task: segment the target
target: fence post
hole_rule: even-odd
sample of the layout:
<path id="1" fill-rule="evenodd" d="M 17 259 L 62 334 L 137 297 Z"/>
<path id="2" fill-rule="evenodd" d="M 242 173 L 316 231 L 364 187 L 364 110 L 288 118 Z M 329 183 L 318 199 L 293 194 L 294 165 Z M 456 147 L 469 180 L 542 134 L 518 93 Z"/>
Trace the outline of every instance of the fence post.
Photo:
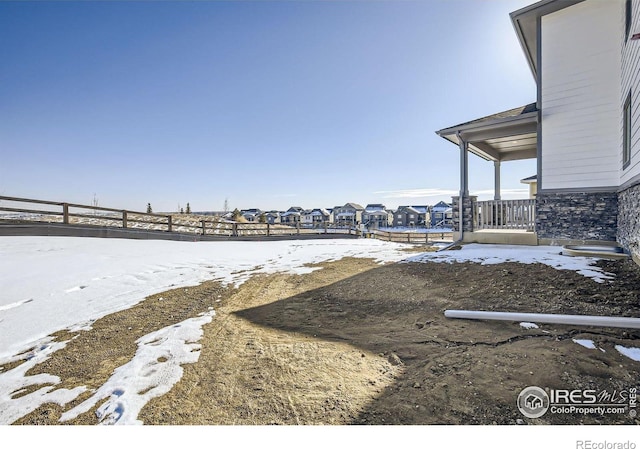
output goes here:
<path id="1" fill-rule="evenodd" d="M 300 221 L 297 221 L 296 224 L 296 234 L 300 234 Z"/>
<path id="2" fill-rule="evenodd" d="M 122 212 L 122 226 L 125 230 L 126 229 L 128 224 L 127 225 L 127 221 L 128 215 L 127 217 L 127 212 L 128 211 L 124 210 Z"/>
<path id="3" fill-rule="evenodd" d="M 232 236 L 237 237 L 238 235 L 238 225 L 235 221 L 232 226 Z"/>
<path id="4" fill-rule="evenodd" d="M 324 220 L 323 221 L 324 234 L 327 234 L 327 222 L 328 221 Z"/>
<path id="5" fill-rule="evenodd" d="M 63 223 L 65 224 L 69 224 L 69 207 L 68 203 L 63 203 Z"/>
<path id="6" fill-rule="evenodd" d="M 168 222 L 167 221 L 168 228 L 167 232 L 172 232 L 172 216 L 170 215 L 167 216 Z"/>
<path id="7" fill-rule="evenodd" d="M 411 233 L 407 233 L 407 243 L 411 243 Z"/>
<path id="8" fill-rule="evenodd" d="M 270 223 L 267 223 L 267 236 L 270 236 Z"/>
<path id="9" fill-rule="evenodd" d="M 206 233 L 206 221 L 204 220 L 201 221 L 202 225 L 202 235 L 204 236 Z"/>

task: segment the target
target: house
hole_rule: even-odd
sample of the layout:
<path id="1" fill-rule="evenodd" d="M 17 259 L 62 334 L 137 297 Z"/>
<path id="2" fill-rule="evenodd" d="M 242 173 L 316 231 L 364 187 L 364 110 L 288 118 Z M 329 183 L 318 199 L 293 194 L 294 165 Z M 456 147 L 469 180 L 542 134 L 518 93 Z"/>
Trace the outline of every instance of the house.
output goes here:
<path id="1" fill-rule="evenodd" d="M 333 218 L 333 222 L 338 226 L 352 226 L 360 224 L 362 221 L 362 215 L 364 208 L 360 205 L 356 203 L 348 203 L 343 206 L 337 206 L 332 210 Z"/>
<path id="2" fill-rule="evenodd" d="M 393 213 L 387 210 L 385 206 L 381 204 L 368 204 L 362 214 L 362 223 L 371 229 L 384 228 L 389 226 L 393 219 Z"/>
<path id="3" fill-rule="evenodd" d="M 428 206 L 401 206 L 393 213 L 393 227 L 408 227 L 425 226 L 429 212 L 428 211 Z"/>
<path id="4" fill-rule="evenodd" d="M 254 208 L 252 209 L 245 209 L 240 211 L 242 216 L 246 221 L 251 223 L 255 222 L 259 222 L 260 216 L 262 215 L 262 211 L 260 209 Z"/>
<path id="5" fill-rule="evenodd" d="M 431 207 L 430 224 L 431 228 L 438 228 L 442 227 L 449 228 L 452 226 L 452 217 L 453 217 L 451 205 L 442 201 L 438 202 L 438 203 Z"/>
<path id="6" fill-rule="evenodd" d="M 304 210 L 300 207 L 295 206 L 290 208 L 285 212 L 280 214 L 280 222 L 283 224 L 295 225 L 301 222 L 301 217 Z"/>
<path id="7" fill-rule="evenodd" d="M 423 227 L 427 227 L 430 222 L 430 216 L 431 214 L 429 206 L 425 205 L 413 205 L 412 208 L 418 212 L 417 226 Z"/>
<path id="8" fill-rule="evenodd" d="M 535 197 L 537 193 L 537 178 L 536 174 L 531 176 L 520 180 L 521 183 L 529 186 L 529 199 L 535 199 Z"/>
<path id="9" fill-rule="evenodd" d="M 302 214 L 301 219 L 302 225 L 305 227 L 318 228 L 323 227 L 330 222 L 330 213 L 325 209 L 317 208 L 315 209 L 305 210 Z"/>
<path id="10" fill-rule="evenodd" d="M 394 212 L 393 219 L 393 227 L 402 227 L 415 226 L 418 214 L 418 211 L 414 209 L 409 206 L 401 206 Z"/>
<path id="11" fill-rule="evenodd" d="M 454 223 L 457 237 L 466 241 L 555 244 L 578 243 L 620 245 L 640 261 L 640 157 L 640 38 L 640 0 L 609 1 L 593 0 L 543 0 L 511 13 L 513 26 L 536 84 L 535 103 L 441 129 L 436 133 L 456 145 L 460 154 L 460 192 L 453 200 Z M 501 201 L 500 174 L 502 164 L 521 159 L 536 160 L 537 191 L 535 198 Z M 470 153 L 494 164 L 494 201 L 479 201 L 468 193 L 468 160 Z M 497 230 L 512 229 L 513 242 L 502 235 L 499 241 Z"/>
<path id="12" fill-rule="evenodd" d="M 264 215 L 266 223 L 271 224 L 275 224 L 280 223 L 280 212 L 276 211 L 269 211 L 264 213 Z"/>

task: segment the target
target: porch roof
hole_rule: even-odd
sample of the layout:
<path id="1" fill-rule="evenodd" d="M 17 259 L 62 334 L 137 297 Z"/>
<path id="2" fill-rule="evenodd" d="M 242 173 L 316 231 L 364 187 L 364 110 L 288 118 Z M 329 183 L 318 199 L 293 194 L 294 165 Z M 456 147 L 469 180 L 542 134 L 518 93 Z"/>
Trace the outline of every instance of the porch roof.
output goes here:
<path id="1" fill-rule="evenodd" d="M 506 161 L 536 158 L 537 152 L 537 134 L 538 112 L 535 102 L 527 105 L 498 113 L 436 131 L 438 135 L 459 146 L 459 136 L 468 143 L 468 150 L 486 160 L 495 161 Z"/>
<path id="2" fill-rule="evenodd" d="M 537 182 L 537 175 L 533 175 L 526 178 L 521 179 L 520 182 L 524 184 L 529 184 Z"/>

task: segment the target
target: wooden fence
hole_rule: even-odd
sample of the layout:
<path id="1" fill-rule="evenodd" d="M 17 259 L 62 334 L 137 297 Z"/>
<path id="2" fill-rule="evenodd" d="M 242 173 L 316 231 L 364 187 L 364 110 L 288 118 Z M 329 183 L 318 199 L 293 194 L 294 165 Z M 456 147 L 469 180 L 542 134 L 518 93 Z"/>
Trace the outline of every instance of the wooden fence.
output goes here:
<path id="1" fill-rule="evenodd" d="M 148 213 L 95 206 L 22 198 L 0 196 L 0 223 L 11 224 L 55 223 L 67 225 L 106 227 L 203 235 L 236 237 L 253 236 L 267 236 L 311 234 L 338 234 L 359 235 L 355 227 L 337 227 L 329 223 L 324 223 L 321 227 L 305 228 L 298 223 L 294 225 L 259 223 L 243 223 L 228 221 L 210 216 L 186 214 L 170 214 Z"/>
<path id="2" fill-rule="evenodd" d="M 388 231 L 376 230 L 372 232 L 372 237 L 385 241 L 401 243 L 420 244 L 428 244 L 438 242 L 449 242 L 453 241 L 453 234 L 451 231 L 435 232 L 394 232 Z"/>

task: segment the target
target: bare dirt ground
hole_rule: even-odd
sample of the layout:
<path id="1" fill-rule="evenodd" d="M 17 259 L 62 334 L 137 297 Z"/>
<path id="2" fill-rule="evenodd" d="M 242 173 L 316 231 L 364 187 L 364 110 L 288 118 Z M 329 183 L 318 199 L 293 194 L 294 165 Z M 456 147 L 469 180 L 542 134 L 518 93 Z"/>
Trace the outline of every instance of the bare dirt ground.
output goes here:
<path id="1" fill-rule="evenodd" d="M 322 269 L 302 276 L 282 274 L 255 276 L 237 289 L 212 282 L 151 296 L 133 308 L 104 317 L 28 374 L 44 372 L 62 377 L 58 387 L 71 388 L 82 384 L 95 389 L 107 380 L 114 369 L 131 359 L 136 350 L 136 338 L 214 307 L 217 315 L 205 328 L 199 362 L 183 366 L 185 374 L 169 393 L 148 403 L 138 417 L 146 424 L 211 425 L 327 424 L 639 424 L 638 418 L 622 415 L 547 414 L 537 419 L 524 418 L 516 408 L 516 399 L 522 388 L 532 385 L 553 389 L 590 389 L 624 392 L 640 383 L 640 363 L 621 355 L 613 346 L 640 346 L 639 331 L 540 324 L 540 329 L 523 329 L 518 323 L 446 319 L 442 313 L 447 309 L 466 309 L 627 316 L 640 316 L 640 267 L 629 261 L 602 261 L 598 264 L 616 277 L 602 285 L 571 271 L 560 271 L 540 264 L 526 265 L 511 263 L 484 266 L 472 263 L 405 263 L 381 265 L 359 258 L 321 264 Z M 48 403 L 19 420 L 15 424 L 57 424 L 61 413 L 87 398 L 87 392 L 65 407 Z M 69 424 L 97 424 L 94 409 Z M 592 339 L 603 350 L 588 349 L 577 344 L 572 339 Z M 67 332 L 57 334 L 58 339 L 69 339 Z"/>

